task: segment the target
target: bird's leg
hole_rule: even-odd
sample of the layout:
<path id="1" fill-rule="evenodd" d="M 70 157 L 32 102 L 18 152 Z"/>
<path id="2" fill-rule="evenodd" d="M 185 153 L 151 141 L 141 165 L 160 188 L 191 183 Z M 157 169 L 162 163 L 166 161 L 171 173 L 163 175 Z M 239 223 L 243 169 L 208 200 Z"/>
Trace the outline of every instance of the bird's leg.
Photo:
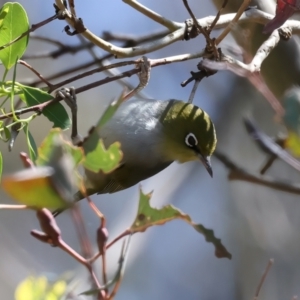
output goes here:
<path id="1" fill-rule="evenodd" d="M 123 101 L 125 101 L 131 98 L 135 94 L 139 92 L 146 87 L 150 79 L 151 65 L 151 64 L 147 57 L 145 56 L 141 56 L 143 57 L 139 59 L 136 64 L 136 68 L 140 68 L 140 72 L 137 74 L 139 78 L 139 82 L 138 86 L 124 96 Z"/>
<path id="2" fill-rule="evenodd" d="M 56 97 L 58 97 L 62 98 L 69 107 L 70 107 L 72 116 L 72 128 L 71 137 L 73 145 L 77 145 L 78 143 L 82 141 L 82 137 L 78 134 L 77 123 L 77 99 L 74 86 L 69 88 L 63 88 L 56 92 Z"/>

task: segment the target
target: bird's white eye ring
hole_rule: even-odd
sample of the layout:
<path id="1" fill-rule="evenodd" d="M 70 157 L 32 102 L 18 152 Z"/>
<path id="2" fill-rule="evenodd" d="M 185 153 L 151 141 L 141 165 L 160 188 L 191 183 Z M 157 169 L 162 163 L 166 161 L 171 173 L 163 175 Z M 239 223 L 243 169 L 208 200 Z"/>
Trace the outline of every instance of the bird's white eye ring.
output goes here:
<path id="1" fill-rule="evenodd" d="M 186 136 L 185 141 L 185 142 L 187 146 L 192 148 L 195 147 L 198 143 L 198 141 L 196 137 L 193 133 L 190 133 Z"/>

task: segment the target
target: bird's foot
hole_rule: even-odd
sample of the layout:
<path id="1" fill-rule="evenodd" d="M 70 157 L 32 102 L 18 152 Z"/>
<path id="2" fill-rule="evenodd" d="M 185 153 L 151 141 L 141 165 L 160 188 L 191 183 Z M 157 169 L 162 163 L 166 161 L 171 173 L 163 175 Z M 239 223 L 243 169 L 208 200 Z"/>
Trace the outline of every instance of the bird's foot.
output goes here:
<path id="1" fill-rule="evenodd" d="M 78 111 L 77 103 L 77 99 L 74 86 L 69 88 L 63 88 L 57 91 L 56 93 L 56 97 L 58 97 L 62 98 L 69 107 L 70 107 L 72 116 L 72 128 L 71 137 L 73 145 L 78 145 L 78 143 L 82 142 L 82 137 L 78 134 L 77 123 L 77 109 Z"/>
<path id="2" fill-rule="evenodd" d="M 140 72 L 137 74 L 139 79 L 139 82 L 138 86 L 124 96 L 123 101 L 127 100 L 146 87 L 150 79 L 151 67 L 151 63 L 149 59 L 145 56 L 142 56 L 136 63 L 136 68 L 140 68 Z"/>

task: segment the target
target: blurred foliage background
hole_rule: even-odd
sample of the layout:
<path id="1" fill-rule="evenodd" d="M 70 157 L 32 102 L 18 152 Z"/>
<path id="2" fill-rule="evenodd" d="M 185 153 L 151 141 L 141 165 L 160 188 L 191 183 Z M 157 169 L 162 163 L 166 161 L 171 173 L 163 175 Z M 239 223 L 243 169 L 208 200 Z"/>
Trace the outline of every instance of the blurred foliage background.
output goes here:
<path id="1" fill-rule="evenodd" d="M 229 182 L 227 176 L 228 172 L 220 162 L 213 158 L 214 179 L 210 178 L 198 162 L 183 165 L 173 164 L 163 172 L 141 184 L 145 193 L 154 190 L 152 204 L 158 207 L 170 202 L 191 215 L 195 221 L 213 229 L 233 256 L 232 260 L 216 259 L 212 245 L 205 242 L 203 238 L 182 221 L 175 221 L 160 227 L 155 227 L 142 234 L 138 234 L 133 237 L 124 279 L 116 299 L 245 299 L 252 299 L 264 269 L 269 259 L 274 257 L 275 261 L 260 294 L 260 299 L 291 299 L 293 295 L 300 295 L 300 268 L 299 264 L 300 248 L 299 230 L 300 224 L 300 209 L 299 196 L 240 181 Z M 228 71 L 220 71 L 216 75 L 203 80 L 198 88 L 194 103 L 207 111 L 215 123 L 218 137 L 218 150 L 226 154 L 247 171 L 258 172 L 266 160 L 265 154 L 260 151 L 246 132 L 242 122 L 244 116 L 252 116 L 266 133 L 273 136 L 283 129 L 274 117 L 274 113 L 269 104 L 246 78 L 240 78 Z M 88 273 L 63 252 L 34 240 L 29 234 L 30 230 L 39 226 L 33 211 L 2 211 L 0 219 L 0 290 L 3 299 L 12 299 L 16 285 L 28 275 L 43 274 L 54 276 L 73 269 L 83 285 Z M 99 34 L 104 31 L 127 34 L 142 35 L 162 29 L 158 25 L 120 1 L 76 1 L 77 12 L 91 30 Z M 280 43 L 262 65 L 262 73 L 271 90 L 280 100 L 287 89 L 299 83 L 299 36 L 293 36 L 289 41 Z M 181 88 L 180 83 L 189 77 L 189 71 L 196 71 L 198 59 L 159 67 L 152 70 L 150 82 L 144 91 L 150 98 L 163 99 L 188 99 L 192 86 Z M 132 223 L 137 208 L 138 190 L 136 186 L 116 194 L 93 196 L 95 202 L 107 218 L 110 237 L 114 237 Z M 120 83 L 114 82 L 78 95 L 79 115 L 79 129 L 83 136 L 97 120 L 109 101 L 119 95 L 123 88 Z M 91 60 L 88 52 L 81 52 L 74 55 L 68 54 L 58 59 L 27 60 L 46 77 L 65 69 Z M 190 17 L 181 1 L 158 1 L 144 0 L 140 2 L 167 18 L 181 22 Z M 235 38 L 246 28 L 251 32 L 247 51 L 253 55 L 266 36 L 262 34 L 262 25 L 247 23 L 237 29 L 220 44 L 224 52 L 235 45 Z M 180 41 L 153 53 L 147 54 L 148 58 L 158 58 L 185 53 L 193 53 L 205 47 L 204 37 L 200 36 L 192 41 Z M 26 0 L 20 2 L 27 11 L 31 25 L 53 15 L 53 1 Z M 5 143 L 0 145 L 4 154 L 4 174 L 20 169 L 22 165 L 18 155 L 25 150 L 25 138 L 20 135 L 12 152 L 8 153 Z M 42 28 L 37 34 L 54 38 L 70 45 L 79 44 L 79 38 L 67 36 L 63 31 L 64 21 L 55 21 Z M 197 18 L 215 15 L 223 0 L 203 1 L 190 0 L 189 4 Z M 299 183 L 300 174 L 278 159 L 268 172 L 269 176 Z M 58 219 L 65 240 L 76 248 L 79 244 L 69 214 L 64 212 Z M 85 203 L 80 203 L 90 238 L 94 241 L 99 220 Z M 32 122 L 31 129 L 38 145 L 49 131 L 51 124 L 41 116 Z M 119 243 L 108 251 L 108 266 L 110 275 L 116 270 L 120 247 Z M 29 39 L 28 54 L 52 50 L 49 45 Z M 267 12 L 274 13 L 276 2 L 269 0 L 251 2 Z M 224 12 L 236 12 L 242 0 L 230 0 Z M 77 87 L 103 77 L 96 74 L 73 84 Z M 18 71 L 18 80 L 30 81 L 27 70 L 19 66 Z M 1 202 L 6 203 L 10 201 L 1 191 Z M 138 79 L 131 77 L 128 81 L 135 85 Z M 95 49 L 99 57 L 105 53 L 101 50 Z"/>

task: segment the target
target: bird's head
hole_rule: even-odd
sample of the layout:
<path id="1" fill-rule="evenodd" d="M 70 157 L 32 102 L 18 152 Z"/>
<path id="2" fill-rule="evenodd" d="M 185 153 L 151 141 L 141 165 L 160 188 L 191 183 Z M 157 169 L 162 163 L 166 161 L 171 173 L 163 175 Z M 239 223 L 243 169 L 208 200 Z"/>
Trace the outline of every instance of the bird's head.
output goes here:
<path id="1" fill-rule="evenodd" d="M 210 175 L 212 176 L 213 174 L 210 162 L 210 157 L 215 149 L 217 140 L 214 126 L 208 114 L 201 109 L 194 105 L 177 100 L 169 100 L 168 104 L 161 114 L 160 121 L 162 123 L 164 135 L 162 152 L 166 159 L 175 160 L 182 163 L 194 160 L 200 160 L 203 164 Z"/>

